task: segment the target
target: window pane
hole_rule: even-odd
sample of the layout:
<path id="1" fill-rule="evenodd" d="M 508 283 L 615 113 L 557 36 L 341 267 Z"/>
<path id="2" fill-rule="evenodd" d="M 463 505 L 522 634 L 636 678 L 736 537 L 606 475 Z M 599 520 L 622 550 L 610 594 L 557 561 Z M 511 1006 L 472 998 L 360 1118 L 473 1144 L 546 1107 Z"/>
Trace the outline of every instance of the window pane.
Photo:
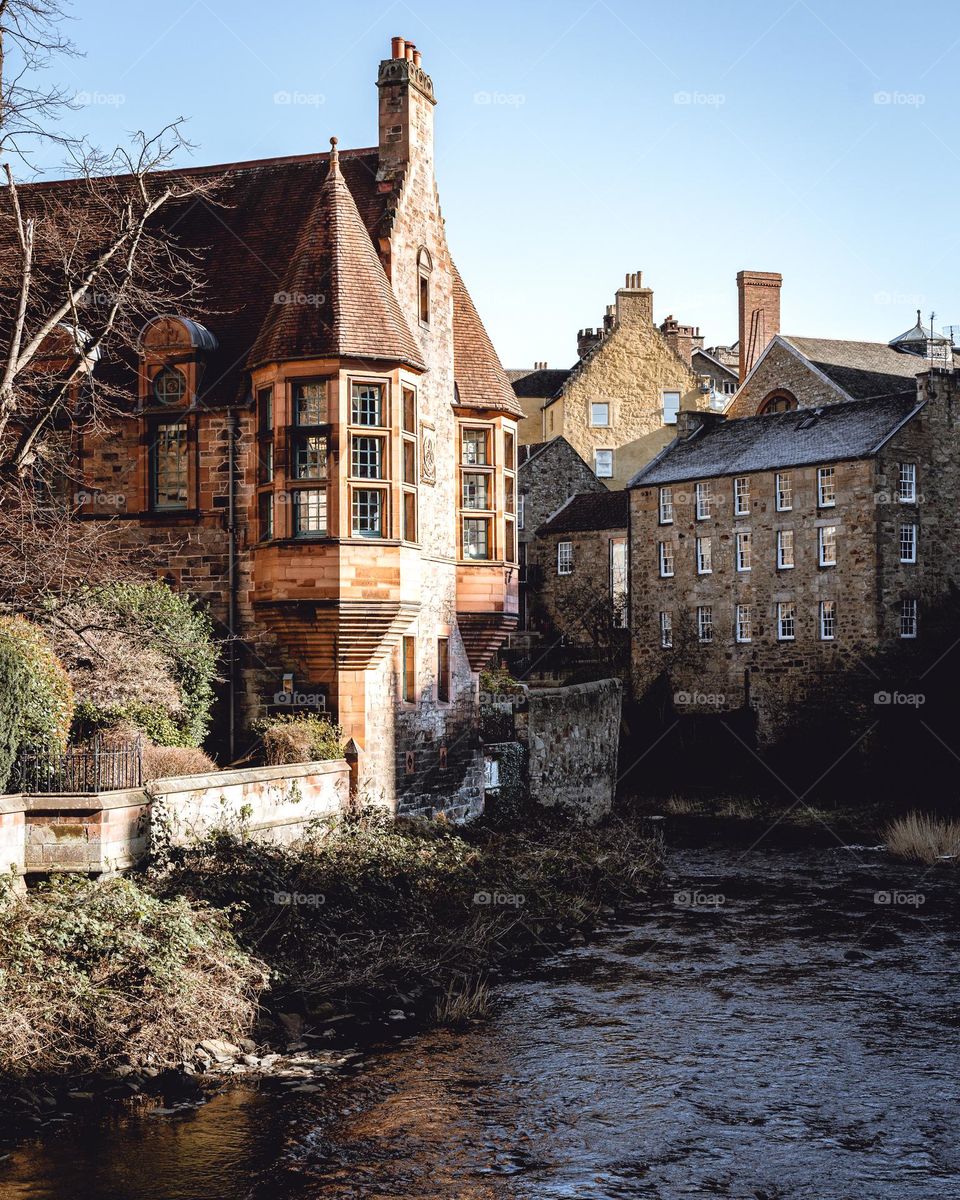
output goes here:
<path id="1" fill-rule="evenodd" d="M 571 574 L 573 563 L 573 547 L 572 542 L 566 541 L 558 542 L 558 551 L 557 566 L 558 574 L 563 575 Z"/>
<path id="2" fill-rule="evenodd" d="M 490 558 L 489 533 L 489 519 L 466 518 L 463 522 L 463 550 L 464 558 L 483 560 Z"/>
<path id="3" fill-rule="evenodd" d="M 677 417 L 680 407 L 680 393 L 673 391 L 666 391 L 662 393 L 663 409 L 663 420 L 665 424 L 677 424 Z"/>
<path id="4" fill-rule="evenodd" d="M 405 484 L 416 485 L 418 481 L 417 476 L 417 451 L 416 442 L 406 439 L 403 441 L 403 480 Z"/>
<path id="5" fill-rule="evenodd" d="M 512 563 L 517 563 L 515 522 L 511 518 L 506 518 L 504 524 L 504 533 L 505 539 L 504 556 L 506 561 Z"/>
<path id="6" fill-rule="evenodd" d="M 613 474 L 613 450 L 609 449 L 599 449 L 595 451 L 595 473 L 598 478 L 610 478 Z"/>
<path id="7" fill-rule="evenodd" d="M 413 389 L 403 388 L 403 430 L 408 433 L 413 434 L 417 433 L 416 422 L 416 395 Z"/>
<path id="8" fill-rule="evenodd" d="M 259 494 L 258 500 L 259 540 L 269 540 L 274 536 L 273 505 L 273 495 L 271 491 Z"/>
<path id="9" fill-rule="evenodd" d="M 504 431 L 504 467 L 508 470 L 516 470 L 516 442 L 514 434 L 509 431 Z"/>
<path id="10" fill-rule="evenodd" d="M 405 491 L 403 495 L 403 539 L 413 542 L 417 540 L 417 498 L 416 493 Z"/>
<path id="11" fill-rule="evenodd" d="M 403 637 L 402 642 L 402 694 L 405 702 L 414 703 L 416 699 L 416 642 L 414 637 Z"/>
<path id="12" fill-rule="evenodd" d="M 178 404 L 186 394 L 187 384 L 185 375 L 179 370 L 175 368 L 165 368 L 154 378 L 153 387 L 155 397 L 158 403 L 165 405 Z"/>
<path id="13" fill-rule="evenodd" d="M 491 508 L 491 497 L 489 493 L 489 484 L 492 478 L 485 473 L 463 473 L 463 501 L 462 506 L 467 509 L 487 510 Z"/>
<path id="14" fill-rule="evenodd" d="M 776 476 L 777 500 L 777 509 L 781 511 L 791 510 L 792 506 L 792 476 L 788 473 L 781 473 Z"/>
<path id="15" fill-rule="evenodd" d="M 351 423 L 356 425 L 383 426 L 383 390 L 382 385 L 369 383 L 353 383 L 351 397 Z"/>
<path id="16" fill-rule="evenodd" d="M 375 437 L 353 437 L 352 442 L 352 473 L 354 477 L 369 479 L 383 479 L 383 439 Z"/>
<path id="17" fill-rule="evenodd" d="M 293 420 L 296 425 L 320 425 L 328 423 L 327 396 L 327 388 L 325 380 L 324 381 L 300 382 L 294 384 Z"/>
<path id="18" fill-rule="evenodd" d="M 596 402 L 591 404 L 591 425 L 599 427 L 604 427 L 609 426 L 609 404 L 605 402 Z"/>
<path id="19" fill-rule="evenodd" d="M 273 391 L 272 387 L 260 388 L 257 393 L 258 415 L 258 429 L 261 434 L 270 434 L 273 430 L 273 405 L 272 401 Z"/>
<path id="20" fill-rule="evenodd" d="M 354 535 L 365 537 L 378 538 L 383 536 L 383 515 L 384 493 L 377 489 L 355 489 L 353 493 L 352 508 L 352 526 Z"/>
<path id="21" fill-rule="evenodd" d="M 321 434 L 298 438 L 294 443 L 293 478 L 318 480 L 327 478 L 327 438 Z"/>
<path id="22" fill-rule="evenodd" d="M 293 491 L 294 536 L 327 536 L 327 497 L 325 489 L 301 490 Z"/>
<path id="23" fill-rule="evenodd" d="M 449 702 L 450 696 L 449 640 L 445 638 L 440 638 L 437 644 L 437 699 L 441 702 Z"/>
<path id="24" fill-rule="evenodd" d="M 157 509 L 186 509 L 188 498 L 187 427 L 185 423 L 171 423 L 154 426 L 153 459 L 153 507 Z"/>
<path id="25" fill-rule="evenodd" d="M 673 522 L 673 496 L 671 487 L 661 487 L 659 493 L 659 519 L 661 524 L 668 524 Z"/>
<path id="26" fill-rule="evenodd" d="M 672 633 L 672 614 L 668 611 L 662 611 L 660 615 L 661 648 L 669 648 L 673 646 Z"/>
<path id="27" fill-rule="evenodd" d="M 464 429 L 462 433 L 462 461 L 469 465 L 489 465 L 488 457 L 488 434 L 486 430 L 478 429 Z"/>

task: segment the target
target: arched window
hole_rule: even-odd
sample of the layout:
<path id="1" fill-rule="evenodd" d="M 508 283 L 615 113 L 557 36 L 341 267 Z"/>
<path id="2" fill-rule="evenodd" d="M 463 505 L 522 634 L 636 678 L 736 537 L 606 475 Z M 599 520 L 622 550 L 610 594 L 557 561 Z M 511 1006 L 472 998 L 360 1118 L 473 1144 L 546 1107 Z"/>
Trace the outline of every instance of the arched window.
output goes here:
<path id="1" fill-rule="evenodd" d="M 430 325 L 430 279 L 433 269 L 432 259 L 428 250 L 423 246 L 418 254 L 419 302 L 419 319 L 422 325 Z"/>
<path id="2" fill-rule="evenodd" d="M 764 415 L 794 411 L 799 407 L 796 397 L 791 393 L 783 389 L 779 389 L 770 393 L 763 401 L 758 410 L 758 415 Z"/>

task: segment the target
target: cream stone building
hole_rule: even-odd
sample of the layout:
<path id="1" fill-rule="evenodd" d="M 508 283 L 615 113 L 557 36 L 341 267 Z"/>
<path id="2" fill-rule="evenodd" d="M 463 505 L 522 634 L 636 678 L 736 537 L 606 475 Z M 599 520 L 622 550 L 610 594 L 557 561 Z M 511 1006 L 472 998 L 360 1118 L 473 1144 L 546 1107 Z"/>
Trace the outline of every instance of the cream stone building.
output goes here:
<path id="1" fill-rule="evenodd" d="M 520 427 L 520 441 L 546 441 L 561 435 L 611 489 L 619 489 L 674 438 L 678 411 L 710 408 L 711 387 L 683 357 L 676 337 L 653 323 L 653 291 L 643 286 L 640 272 L 628 274 L 600 328 L 581 330 L 578 336 L 578 362 L 567 372 L 550 371 L 541 363 L 534 372 L 510 372 L 511 379 L 526 416 Z M 541 425 L 537 430 L 534 413 L 540 411 Z M 538 382 L 545 395 L 535 396 Z M 695 339 L 686 339 L 693 351 Z"/>

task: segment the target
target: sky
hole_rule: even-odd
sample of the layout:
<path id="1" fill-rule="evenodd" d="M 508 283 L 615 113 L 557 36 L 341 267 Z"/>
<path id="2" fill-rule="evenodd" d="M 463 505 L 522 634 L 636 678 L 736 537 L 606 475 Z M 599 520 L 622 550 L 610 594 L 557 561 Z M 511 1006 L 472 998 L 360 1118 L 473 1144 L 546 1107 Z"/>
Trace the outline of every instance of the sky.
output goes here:
<path id="1" fill-rule="evenodd" d="M 701 329 L 708 346 L 736 339 L 736 271 L 743 268 L 783 273 L 782 329 L 789 334 L 887 341 L 934 310 L 938 327 L 960 322 L 960 301 L 955 292 L 960 146 L 956 122 L 960 37 L 955 3 L 932 0 L 915 10 L 889 0 L 657 0 L 486 0 L 481 4 L 444 0 L 356 0 L 335 4 L 287 0 L 84 0 L 74 6 L 68 32 L 84 57 L 58 62 L 52 72 L 81 102 L 67 124 L 107 147 L 184 115 L 195 163 L 217 163 L 326 150 L 334 133 L 344 148 L 377 144 L 376 69 L 394 34 L 416 42 L 434 84 L 438 183 L 452 251 L 506 367 L 574 362 L 577 329 L 598 324 L 627 272 L 643 271 L 658 322 L 670 314 Z M 56 176 L 56 151 L 48 150 L 37 164 Z"/>

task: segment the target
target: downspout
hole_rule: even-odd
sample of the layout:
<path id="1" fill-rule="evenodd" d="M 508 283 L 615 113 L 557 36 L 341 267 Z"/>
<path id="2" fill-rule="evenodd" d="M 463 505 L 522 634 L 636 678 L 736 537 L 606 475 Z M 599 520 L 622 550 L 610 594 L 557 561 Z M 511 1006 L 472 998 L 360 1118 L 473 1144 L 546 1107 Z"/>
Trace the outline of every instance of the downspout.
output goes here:
<path id="1" fill-rule="evenodd" d="M 228 448 L 229 470 L 228 493 L 228 609 L 227 620 L 228 642 L 228 753 L 231 764 L 236 760 L 236 718 L 237 664 L 236 636 L 238 601 L 236 498 L 236 472 L 238 415 L 234 410 L 228 414 Z"/>

